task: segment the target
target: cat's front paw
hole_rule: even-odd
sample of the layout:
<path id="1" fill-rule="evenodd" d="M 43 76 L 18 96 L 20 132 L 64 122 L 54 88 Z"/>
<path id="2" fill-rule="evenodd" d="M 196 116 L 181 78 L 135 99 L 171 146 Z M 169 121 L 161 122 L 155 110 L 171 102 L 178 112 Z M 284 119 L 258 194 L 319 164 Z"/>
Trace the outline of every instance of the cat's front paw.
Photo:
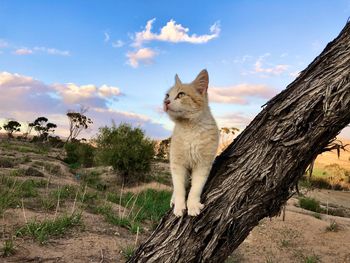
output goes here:
<path id="1" fill-rule="evenodd" d="M 182 217 L 186 209 L 186 205 L 185 202 L 175 202 L 174 208 L 174 212 L 173 210 L 175 216 L 180 217 Z"/>
<path id="2" fill-rule="evenodd" d="M 198 200 L 188 200 L 187 203 L 188 212 L 187 210 L 188 215 L 192 216 L 196 216 L 200 214 L 200 212 L 204 207 L 204 205 Z"/>

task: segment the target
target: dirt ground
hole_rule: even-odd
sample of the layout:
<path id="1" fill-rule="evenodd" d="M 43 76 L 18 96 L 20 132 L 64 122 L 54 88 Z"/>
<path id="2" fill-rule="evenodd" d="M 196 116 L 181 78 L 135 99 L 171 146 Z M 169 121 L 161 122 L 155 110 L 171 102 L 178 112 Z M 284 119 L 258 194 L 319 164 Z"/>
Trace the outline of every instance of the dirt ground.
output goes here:
<path id="1" fill-rule="evenodd" d="M 226 263 L 241 262 L 313 262 L 350 263 L 350 218 L 321 215 L 321 218 L 316 218 L 313 212 L 296 207 L 297 200 L 293 198 L 287 203 L 285 221 L 280 217 L 262 220 L 258 226 L 254 228 L 249 236 L 232 255 Z M 83 210 L 82 217 L 83 225 L 67 232 L 62 238 L 51 238 L 47 244 L 41 245 L 28 237 L 15 237 L 15 254 L 8 257 L 0 257 L 0 262 L 78 262 L 126 262 L 122 251 L 127 247 L 135 247 L 145 240 L 151 232 L 151 228 L 146 222 L 143 227 L 144 231 L 139 234 L 133 234 L 127 229 L 107 223 L 101 215 L 90 213 Z M 55 212 L 47 213 L 34 209 L 17 207 L 6 210 L 0 218 L 0 249 L 5 240 L 9 238 L 15 229 L 24 225 L 26 220 L 50 218 L 54 217 Z M 350 192 L 344 192 L 325 190 L 313 190 L 306 194 L 315 198 L 323 204 L 327 203 L 350 210 Z M 51 183 L 56 186 L 62 184 L 78 184 L 74 176 L 64 163 L 51 156 L 46 156 L 30 153 L 32 161 L 44 160 L 60 165 L 62 169 L 60 176 L 53 176 L 44 172 L 46 178 L 50 177 Z M 149 188 L 161 190 L 170 190 L 170 187 L 159 182 L 152 182 L 123 190 L 136 193 Z M 168 164 L 159 163 L 156 168 L 169 175 Z M 103 177 L 108 183 L 113 183 L 109 169 L 105 168 Z M 335 221 L 339 229 L 333 232 L 326 229 Z M 28 153 L 19 153 L 9 153 L 16 158 Z M 0 168 L 0 173 L 5 173 L 7 168 Z M 74 205 L 68 202 L 65 206 L 69 208 Z M 21 164 L 19 168 L 24 168 L 25 164 Z M 120 209 L 115 205 L 114 209 Z"/>

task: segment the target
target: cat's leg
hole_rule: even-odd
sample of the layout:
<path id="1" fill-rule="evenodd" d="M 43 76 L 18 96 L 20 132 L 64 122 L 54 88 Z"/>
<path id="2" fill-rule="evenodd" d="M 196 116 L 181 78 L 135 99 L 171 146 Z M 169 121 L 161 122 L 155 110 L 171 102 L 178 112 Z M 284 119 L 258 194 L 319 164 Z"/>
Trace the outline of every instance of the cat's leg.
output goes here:
<path id="1" fill-rule="evenodd" d="M 190 174 L 189 175 L 188 171 L 186 171 L 185 182 L 185 190 L 187 194 L 190 188 L 190 182 L 189 178 Z M 173 191 L 172 196 L 170 202 L 170 207 L 173 208 L 174 204 L 175 204 L 174 193 Z"/>
<path id="2" fill-rule="evenodd" d="M 173 185 L 174 191 L 173 189 L 172 201 L 171 201 L 174 205 L 174 214 L 179 217 L 183 216 L 183 214 L 186 209 L 186 204 L 185 200 L 186 192 L 186 188 L 185 188 L 187 177 L 186 179 L 187 174 L 187 170 L 184 166 L 177 164 L 173 164 L 172 166 L 171 164 L 171 169 Z"/>
<path id="3" fill-rule="evenodd" d="M 192 170 L 192 177 L 191 188 L 188 196 L 187 203 L 188 215 L 192 216 L 196 216 L 200 214 L 200 210 L 204 207 L 204 205 L 200 203 L 200 199 L 202 191 L 208 177 L 210 171 L 210 167 L 204 166 L 198 166 Z"/>

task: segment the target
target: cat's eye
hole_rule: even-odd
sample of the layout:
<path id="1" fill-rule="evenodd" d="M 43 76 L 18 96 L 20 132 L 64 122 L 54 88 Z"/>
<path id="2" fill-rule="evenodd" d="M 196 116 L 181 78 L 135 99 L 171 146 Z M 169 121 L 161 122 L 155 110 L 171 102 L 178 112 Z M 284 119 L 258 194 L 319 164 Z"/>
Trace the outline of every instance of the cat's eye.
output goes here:
<path id="1" fill-rule="evenodd" d="M 181 98 L 186 95 L 184 92 L 179 92 L 176 97 L 177 98 Z"/>
<path id="2" fill-rule="evenodd" d="M 169 98 L 169 94 L 166 94 L 165 96 L 165 100 Z"/>

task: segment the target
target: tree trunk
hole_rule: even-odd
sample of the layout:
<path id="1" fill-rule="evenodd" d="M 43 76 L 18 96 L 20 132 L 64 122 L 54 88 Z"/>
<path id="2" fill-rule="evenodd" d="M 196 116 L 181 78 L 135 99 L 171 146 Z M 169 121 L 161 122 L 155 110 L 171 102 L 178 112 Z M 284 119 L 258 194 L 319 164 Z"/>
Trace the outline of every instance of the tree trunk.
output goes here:
<path id="1" fill-rule="evenodd" d="M 242 242 L 261 219 L 278 215 L 281 207 L 292 195 L 299 179 L 304 173 L 308 165 L 341 130 L 350 123 L 350 21 L 337 38 L 327 45 L 323 52 L 283 91 L 268 102 L 262 111 L 220 156 L 216 158 L 202 197 L 205 207 L 199 216 L 176 218 L 170 211 L 164 216 L 156 229 L 143 245 L 139 247 L 129 262 L 223 262 Z"/>

